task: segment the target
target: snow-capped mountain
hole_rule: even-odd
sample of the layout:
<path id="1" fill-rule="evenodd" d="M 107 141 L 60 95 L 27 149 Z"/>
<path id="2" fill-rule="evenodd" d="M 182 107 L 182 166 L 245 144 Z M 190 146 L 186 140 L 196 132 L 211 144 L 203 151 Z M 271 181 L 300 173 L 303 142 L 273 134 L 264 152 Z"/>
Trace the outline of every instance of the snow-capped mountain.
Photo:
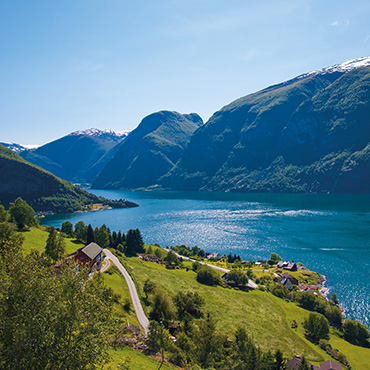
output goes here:
<path id="1" fill-rule="evenodd" d="M 0 142 L 0 145 L 2 145 L 8 148 L 14 152 L 17 153 L 19 153 L 25 150 L 30 149 L 34 149 L 40 146 L 38 145 L 23 145 L 15 143 L 12 143 Z"/>
<path id="2" fill-rule="evenodd" d="M 115 131 L 107 129 L 103 130 L 98 129 L 94 128 L 90 128 L 90 129 L 83 130 L 79 130 L 71 133 L 70 136 L 74 136 L 83 135 L 95 137 L 108 136 L 123 138 L 127 136 L 131 130 L 119 131 Z"/>
<path id="3" fill-rule="evenodd" d="M 363 58 L 358 58 L 354 59 L 338 64 L 318 70 L 312 71 L 301 75 L 297 77 L 297 79 L 301 79 L 310 76 L 314 75 L 335 73 L 337 72 L 344 73 L 352 70 L 358 68 L 366 66 L 370 66 L 370 57 L 361 57 Z"/>

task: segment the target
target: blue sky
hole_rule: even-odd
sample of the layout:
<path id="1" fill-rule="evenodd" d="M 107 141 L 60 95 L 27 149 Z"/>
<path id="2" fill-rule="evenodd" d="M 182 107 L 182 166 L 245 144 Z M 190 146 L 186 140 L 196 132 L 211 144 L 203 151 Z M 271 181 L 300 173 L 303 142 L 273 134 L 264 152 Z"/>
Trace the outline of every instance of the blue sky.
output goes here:
<path id="1" fill-rule="evenodd" d="M 74 131 L 94 127 L 102 129 L 125 130 L 135 128 L 144 116 L 163 109 L 184 113 L 197 112 L 205 121 L 216 111 L 237 98 L 312 70 L 318 69 L 359 57 L 370 56 L 370 1 L 294 0 L 257 1 L 243 0 L 138 0 L 134 1 L 102 0 L 34 0 L 0 0 L 0 108 L 1 141 L 29 144 L 43 144 Z"/>

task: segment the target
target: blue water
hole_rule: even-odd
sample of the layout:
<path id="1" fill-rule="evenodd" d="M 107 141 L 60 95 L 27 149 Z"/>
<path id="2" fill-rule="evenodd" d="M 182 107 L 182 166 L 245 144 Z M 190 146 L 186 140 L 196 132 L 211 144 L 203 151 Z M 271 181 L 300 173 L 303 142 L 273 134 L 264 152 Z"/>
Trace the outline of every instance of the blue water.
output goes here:
<path id="1" fill-rule="evenodd" d="M 162 246 L 181 244 L 192 246 L 196 245 L 210 252 L 231 253 L 238 254 L 246 260 L 253 259 L 267 259 L 272 251 L 277 253 L 285 259 L 300 261 L 309 268 L 326 276 L 327 280 L 326 286 L 337 295 L 348 316 L 360 320 L 370 326 L 370 195 L 282 194 L 236 194 L 204 193 L 99 191 L 92 192 L 112 199 L 125 198 L 140 204 L 139 208 L 110 210 L 87 213 L 49 216 L 44 219 L 43 224 L 59 226 L 65 219 L 75 223 L 80 220 L 95 227 L 104 223 L 112 230 L 126 231 L 131 228 L 140 228 L 146 243 L 158 243 Z"/>

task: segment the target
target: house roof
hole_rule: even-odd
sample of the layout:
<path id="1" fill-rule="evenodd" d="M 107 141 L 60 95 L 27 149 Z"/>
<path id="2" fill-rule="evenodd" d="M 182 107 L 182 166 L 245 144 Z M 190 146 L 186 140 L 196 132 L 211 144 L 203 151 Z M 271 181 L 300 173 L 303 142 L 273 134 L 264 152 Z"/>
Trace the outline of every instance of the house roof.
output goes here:
<path id="1" fill-rule="evenodd" d="M 103 250 L 99 245 L 93 242 L 89 244 L 82 249 L 82 252 L 92 260 L 102 252 Z"/>
<path id="2" fill-rule="evenodd" d="M 286 363 L 286 368 L 289 369 L 293 370 L 297 370 L 302 360 L 300 356 L 294 356 L 293 358 Z M 321 370 L 321 366 L 320 368 L 314 365 L 307 361 L 307 363 L 310 369 L 315 370 Z"/>
<path id="3" fill-rule="evenodd" d="M 334 361 L 330 360 L 327 361 L 320 364 L 320 370 L 342 370 L 342 365 Z"/>

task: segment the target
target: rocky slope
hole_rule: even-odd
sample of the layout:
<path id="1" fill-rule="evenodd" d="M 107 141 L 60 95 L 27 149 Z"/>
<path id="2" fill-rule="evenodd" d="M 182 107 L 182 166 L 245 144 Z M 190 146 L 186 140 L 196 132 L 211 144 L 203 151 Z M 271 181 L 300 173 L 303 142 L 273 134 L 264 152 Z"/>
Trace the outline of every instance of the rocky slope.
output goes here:
<path id="1" fill-rule="evenodd" d="M 161 184 L 167 188 L 182 190 L 297 192 L 370 192 L 370 185 L 367 180 L 370 172 L 370 58 L 363 58 L 306 74 L 239 99 L 226 106 L 212 116 L 209 121 L 195 132 L 177 164 L 161 180 Z"/>
<path id="2" fill-rule="evenodd" d="M 152 114 L 144 118 L 137 128 L 133 130 L 120 146 L 115 155 L 107 164 L 103 170 L 96 178 L 91 187 L 96 188 L 123 189 L 135 189 L 143 187 L 148 187 L 157 184 L 160 177 L 168 172 L 174 165 L 180 157 L 191 136 L 196 129 L 203 124 L 202 119 L 196 114 L 182 114 L 175 112 L 163 111 Z"/>
<path id="3" fill-rule="evenodd" d="M 127 135 L 127 133 L 116 133 L 112 131 L 104 131 L 96 129 L 91 129 L 83 131 L 77 131 L 54 141 L 34 149 L 22 151 L 20 154 L 24 159 L 49 171 L 57 176 L 74 183 L 90 184 L 98 173 L 102 170 L 105 165 L 114 155 L 119 145 Z"/>

